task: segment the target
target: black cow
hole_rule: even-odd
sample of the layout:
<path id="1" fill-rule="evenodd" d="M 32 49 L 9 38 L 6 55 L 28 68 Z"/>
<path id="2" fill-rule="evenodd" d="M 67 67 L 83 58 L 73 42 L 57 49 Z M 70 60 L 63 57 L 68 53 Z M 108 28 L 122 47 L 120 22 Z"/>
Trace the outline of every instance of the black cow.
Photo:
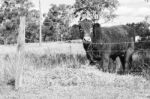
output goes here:
<path id="1" fill-rule="evenodd" d="M 84 19 L 84 20 L 79 22 L 78 28 L 80 32 L 80 37 L 83 41 L 83 45 L 87 55 L 87 58 L 91 61 L 89 62 L 94 63 L 96 59 L 101 65 L 102 62 L 102 66 L 97 67 L 100 69 L 101 68 L 104 70 L 102 71 L 106 71 L 108 70 L 109 60 L 111 58 L 114 60 L 119 56 L 121 60 L 123 66 L 123 70 L 126 71 L 128 71 L 130 62 L 131 56 L 134 50 L 134 33 L 132 29 L 131 29 L 127 26 L 121 25 L 109 27 L 105 27 L 101 28 L 100 24 L 96 23 L 93 24 L 91 20 Z"/>

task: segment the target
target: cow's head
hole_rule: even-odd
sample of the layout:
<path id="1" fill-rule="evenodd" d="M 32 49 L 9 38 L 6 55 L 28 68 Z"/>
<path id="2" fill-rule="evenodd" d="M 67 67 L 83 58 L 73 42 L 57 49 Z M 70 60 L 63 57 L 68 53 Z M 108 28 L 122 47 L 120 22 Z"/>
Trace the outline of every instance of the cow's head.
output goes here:
<path id="1" fill-rule="evenodd" d="M 88 43 L 89 43 L 93 40 L 91 40 L 93 33 L 93 25 L 92 21 L 88 19 L 83 19 L 85 20 L 81 20 L 78 25 L 73 25 L 71 29 L 71 32 L 73 37 L 76 36 L 75 38 L 79 38 L 83 40 L 83 42 Z"/>
<path id="2" fill-rule="evenodd" d="M 93 29 L 93 25 L 91 20 L 85 19 L 79 22 L 79 28 L 81 36 L 81 38 L 83 41 L 84 42 L 89 42 L 90 43 L 92 41 L 91 36 L 92 38 Z"/>

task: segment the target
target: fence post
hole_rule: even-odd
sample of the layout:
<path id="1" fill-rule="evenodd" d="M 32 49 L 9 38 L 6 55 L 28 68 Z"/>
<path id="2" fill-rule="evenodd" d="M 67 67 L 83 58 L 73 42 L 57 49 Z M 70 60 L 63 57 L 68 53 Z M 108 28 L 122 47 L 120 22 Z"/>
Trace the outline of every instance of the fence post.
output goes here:
<path id="1" fill-rule="evenodd" d="M 18 39 L 17 44 L 18 42 L 17 49 L 17 56 L 18 54 L 17 59 L 18 57 L 16 68 L 15 84 L 15 89 L 17 90 L 22 87 L 22 78 L 23 66 L 22 62 L 23 62 L 22 56 L 23 58 L 22 54 L 23 56 L 23 52 L 25 41 L 25 23 L 26 17 L 25 16 L 21 16 L 20 19 L 19 31 L 18 35 Z"/>
<path id="2" fill-rule="evenodd" d="M 39 33 L 40 31 L 39 36 L 40 36 L 39 39 L 39 44 L 41 47 L 42 41 L 42 21 L 41 23 L 42 18 L 41 5 L 41 0 L 39 0 L 39 4 L 40 16 L 40 25 L 39 29 L 40 27 L 39 31 L 40 29 Z"/>

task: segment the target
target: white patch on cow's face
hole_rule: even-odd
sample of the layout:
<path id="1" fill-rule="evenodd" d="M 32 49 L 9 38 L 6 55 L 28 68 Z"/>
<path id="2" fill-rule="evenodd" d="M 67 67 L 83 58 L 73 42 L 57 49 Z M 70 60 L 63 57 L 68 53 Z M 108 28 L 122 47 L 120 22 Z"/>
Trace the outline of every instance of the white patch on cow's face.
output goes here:
<path id="1" fill-rule="evenodd" d="M 83 39 L 84 42 L 91 42 L 91 37 L 87 36 L 86 35 Z"/>
<path id="2" fill-rule="evenodd" d="M 140 39 L 141 41 L 141 37 L 139 36 L 135 36 L 135 42 L 139 42 Z"/>

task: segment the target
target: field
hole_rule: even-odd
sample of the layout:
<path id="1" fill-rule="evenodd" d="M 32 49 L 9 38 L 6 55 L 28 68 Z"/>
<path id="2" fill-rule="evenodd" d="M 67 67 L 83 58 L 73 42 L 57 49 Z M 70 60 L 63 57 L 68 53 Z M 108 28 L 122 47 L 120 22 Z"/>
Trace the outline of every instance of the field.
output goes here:
<path id="1" fill-rule="evenodd" d="M 18 64 L 18 60 L 16 56 L 16 45 L 10 46 L 0 46 L 0 75 L 0 99 L 150 99 L 150 81 L 145 79 L 141 76 L 129 75 L 118 75 L 114 73 L 104 73 L 100 71 L 94 66 L 89 66 L 81 43 L 72 43 L 56 42 L 54 43 L 45 43 L 40 46 L 37 44 L 26 44 L 25 47 L 23 56 L 21 58 L 21 63 L 20 65 L 24 67 L 23 72 L 23 76 L 22 81 L 23 84 L 20 90 L 16 91 L 13 86 L 6 84 L 12 79 L 14 79 L 16 72 L 16 68 L 15 68 Z"/>

